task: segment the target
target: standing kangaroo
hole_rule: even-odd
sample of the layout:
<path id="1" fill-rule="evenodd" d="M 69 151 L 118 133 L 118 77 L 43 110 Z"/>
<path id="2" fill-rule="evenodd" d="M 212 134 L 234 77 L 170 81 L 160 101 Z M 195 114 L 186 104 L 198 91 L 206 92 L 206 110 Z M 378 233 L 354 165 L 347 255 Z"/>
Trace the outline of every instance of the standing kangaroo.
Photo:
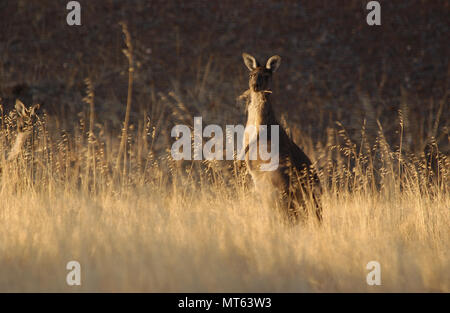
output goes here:
<path id="1" fill-rule="evenodd" d="M 279 126 L 278 148 L 278 168 L 268 171 L 260 168 L 267 163 L 259 155 L 255 158 L 249 158 L 249 146 L 252 141 L 257 140 L 257 145 L 261 150 L 261 145 L 266 145 L 266 152 L 271 143 L 272 131 L 267 131 L 266 140 L 259 139 L 261 125 L 267 125 L 268 130 L 271 125 L 279 125 L 271 104 L 271 92 L 270 87 L 273 73 L 278 69 L 282 58 L 276 55 L 269 58 L 265 66 L 261 66 L 259 62 L 251 55 L 243 53 L 243 61 L 250 71 L 249 88 L 243 95 L 247 98 L 247 122 L 246 127 L 254 127 L 257 135 L 251 136 L 246 132 L 244 137 L 245 153 L 245 161 L 251 175 L 257 191 L 265 203 L 275 204 L 288 221 L 294 223 L 301 219 L 305 219 L 308 215 L 308 208 L 307 203 L 311 203 L 316 217 L 320 222 L 322 218 L 322 209 L 318 198 L 320 193 L 320 182 L 317 175 L 312 168 L 310 159 L 304 153 L 289 137 L 283 127 Z"/>
<path id="2" fill-rule="evenodd" d="M 14 159 L 18 156 L 21 151 L 24 144 L 27 139 L 31 134 L 38 118 L 36 112 L 39 108 L 40 105 L 38 104 L 32 106 L 27 109 L 23 103 L 18 99 L 16 99 L 15 105 L 17 117 L 17 135 L 11 150 L 8 155 L 7 160 L 10 161 Z"/>

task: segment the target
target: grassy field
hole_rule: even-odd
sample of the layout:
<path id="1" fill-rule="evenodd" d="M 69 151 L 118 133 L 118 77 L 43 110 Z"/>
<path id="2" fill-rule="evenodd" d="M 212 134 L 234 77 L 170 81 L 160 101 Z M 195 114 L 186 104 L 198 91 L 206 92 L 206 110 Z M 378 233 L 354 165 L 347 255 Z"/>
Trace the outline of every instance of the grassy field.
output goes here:
<path id="1" fill-rule="evenodd" d="M 24 1 L 5 1 L 0 11 L 10 16 L 0 19 L 0 97 L 0 225 L 0 292 L 84 291 L 215 292 L 450 292 L 450 226 L 448 83 L 449 76 L 448 49 L 441 30 L 449 11 L 446 0 L 429 5 L 417 0 L 408 5 L 381 3 L 387 9 L 380 32 L 365 28 L 365 1 L 351 1 L 341 12 L 336 4 L 321 4 L 265 1 L 187 1 L 181 8 L 169 1 L 154 1 L 133 5 L 110 0 L 84 6 L 83 27 L 76 29 L 65 26 L 65 10 L 53 1 L 29 4 Z M 205 124 L 242 124 L 245 119 L 245 107 L 236 99 L 247 87 L 247 73 L 240 56 L 243 51 L 283 56 L 273 92 L 278 116 L 293 139 L 315 163 L 323 188 L 323 223 L 319 226 L 311 220 L 296 226 L 285 226 L 274 211 L 261 205 L 242 161 L 174 161 L 170 156 L 170 128 L 176 124 L 192 125 L 193 116 L 202 116 Z M 42 108 L 29 136 L 15 158 L 7 160 L 17 136 L 17 118 L 12 105 L 18 97 L 28 106 L 41 101 Z M 81 264 L 81 286 L 66 285 L 66 264 L 74 259 Z M 368 286 L 366 263 L 377 260 L 381 266 L 381 286 Z"/>
<path id="2" fill-rule="evenodd" d="M 375 188 L 371 167 L 363 166 L 366 155 L 358 155 L 353 174 L 345 167 L 345 155 L 351 148 L 336 146 L 342 153 L 342 163 L 321 171 L 322 182 L 330 182 L 323 195 L 324 219 L 321 227 L 312 222 L 289 228 L 279 221 L 274 211 L 265 209 L 254 195 L 239 161 L 223 166 L 213 162 L 193 163 L 186 169 L 168 158 L 155 159 L 151 154 L 138 158 L 147 136 L 143 135 L 126 147 L 129 158 L 124 169 L 115 170 L 116 158 L 119 141 L 109 137 L 112 148 L 99 139 L 88 140 L 88 136 L 71 137 L 66 134 L 50 134 L 45 132 L 45 124 L 41 124 L 39 131 L 17 160 L 1 162 L 2 171 L 0 196 L 2 200 L 0 240 L 1 270 L 0 291 L 183 291 L 302 292 L 333 291 L 449 291 L 449 221 L 448 163 L 440 172 L 441 177 L 432 179 L 425 160 L 401 160 L 399 168 L 387 166 L 395 161 L 395 152 L 385 156 L 379 188 Z M 78 260 L 82 267 L 82 286 L 67 287 L 65 264 L 72 260 Z M 382 271 L 382 286 L 367 286 L 365 265 L 372 260 L 379 261 Z M 332 151 L 335 147 L 326 147 L 322 152 Z"/>

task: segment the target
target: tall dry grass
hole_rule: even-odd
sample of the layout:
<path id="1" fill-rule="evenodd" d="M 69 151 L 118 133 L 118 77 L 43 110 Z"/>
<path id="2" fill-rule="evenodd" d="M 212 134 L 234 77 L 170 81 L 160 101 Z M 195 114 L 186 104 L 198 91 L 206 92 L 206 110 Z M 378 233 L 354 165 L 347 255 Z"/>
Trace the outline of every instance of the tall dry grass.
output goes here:
<path id="1" fill-rule="evenodd" d="M 361 144 L 352 143 L 341 126 L 328 130 L 328 141 L 314 145 L 303 136 L 304 148 L 313 159 L 318 161 L 324 192 L 323 198 L 324 220 L 320 227 L 312 223 L 290 227 L 284 226 L 273 211 L 264 209 L 253 193 L 243 166 L 240 162 L 197 162 L 180 164 L 172 160 L 167 152 L 155 154 L 152 147 L 157 131 L 156 122 L 143 115 L 140 127 L 130 127 L 124 151 L 127 155 L 124 171 L 115 167 L 121 140 L 98 125 L 93 135 L 93 115 L 88 114 L 95 102 L 92 86 L 88 82 L 87 114 L 80 114 L 77 128 L 71 132 L 51 127 L 51 117 L 43 115 L 16 160 L 8 161 L 2 155 L 0 185 L 0 291 L 190 291 L 280 292 L 359 291 L 434 291 L 449 292 L 449 219 L 448 160 L 442 155 L 439 159 L 439 175 L 435 175 L 424 156 L 419 157 L 393 150 L 384 140 L 381 125 L 374 146 L 365 141 L 363 128 Z M 0 151 L 8 151 L 15 140 L 15 115 L 3 115 L 0 136 Z M 82 284 L 79 288 L 66 286 L 66 263 L 72 260 L 80 261 L 82 271 Z M 373 259 L 381 264 L 382 286 L 366 285 L 366 264 Z"/>
<path id="2" fill-rule="evenodd" d="M 403 91 L 397 125 L 379 123 L 380 113 L 361 89 L 360 105 L 339 106 L 313 89 L 303 92 L 308 98 L 306 106 L 310 109 L 318 107 L 321 114 L 306 114 L 304 110 L 290 119 L 305 122 L 305 116 L 317 123 L 314 132 L 324 134 L 323 138 L 312 138 L 284 118 L 283 122 L 294 139 L 316 163 L 323 187 L 323 223 L 320 227 L 311 222 L 287 228 L 272 209 L 263 207 L 255 195 L 244 166 L 241 162 L 174 162 L 168 153 L 171 142 L 168 132 L 174 123 L 191 124 L 194 116 L 204 113 L 204 123 L 242 123 L 243 109 L 231 103 L 229 94 L 237 95 L 246 84 L 242 75 L 230 82 L 227 66 L 215 61 L 210 53 L 213 43 L 254 37 L 250 30 L 260 30 L 261 10 L 253 10 L 258 27 L 241 28 L 229 39 L 194 35 L 204 41 L 203 46 L 191 43 L 182 28 L 175 28 L 175 48 L 170 35 L 146 36 L 135 47 L 135 59 L 128 28 L 123 25 L 128 63 L 125 115 L 115 122 L 120 125 L 120 132 L 104 121 L 102 114 L 110 104 L 95 100 L 96 84 L 117 75 L 122 69 L 107 65 L 113 61 L 120 64 L 115 45 L 110 44 L 110 22 L 105 23 L 108 33 L 82 47 L 95 58 L 80 60 L 68 74 L 69 87 L 74 85 L 76 76 L 92 72 L 93 77 L 86 79 L 86 96 L 83 101 L 72 100 L 66 107 L 78 108 L 81 102 L 86 107 L 68 122 L 55 115 L 43 114 L 15 160 L 8 161 L 7 157 L 18 135 L 16 130 L 17 116 L 0 111 L 0 291 L 173 291 L 284 292 L 358 291 L 365 292 L 450 291 L 449 254 L 450 197 L 448 156 L 440 154 L 436 143 L 448 137 L 448 131 L 438 128 L 443 118 L 448 91 L 442 98 L 435 116 L 413 122 L 407 92 Z M 144 105 L 148 95 L 144 92 L 132 103 L 133 90 L 148 89 L 145 72 L 139 65 L 141 60 L 148 60 L 144 65 L 160 67 L 150 85 L 151 106 Z M 342 112 L 336 115 L 363 126 L 358 133 L 349 135 L 343 125 L 328 126 L 327 116 L 331 116 L 331 108 Z M 66 264 L 73 259 L 81 263 L 82 286 L 68 286 Z M 381 264 L 381 286 L 368 286 L 366 263 L 375 260 Z M 413 134 L 427 134 L 441 140 L 430 140 L 431 157 L 420 152 L 427 136 L 419 136 L 417 147 L 411 147 Z M 31 62 L 33 71 L 37 64 L 62 63 L 58 57 L 22 58 Z M 170 67 L 173 60 L 162 61 L 143 52 L 171 56 L 171 50 L 177 50 L 176 66 Z M 152 84 L 166 81 L 159 78 L 169 68 L 170 92 Z M 335 51 L 317 46 L 303 51 L 303 56 L 292 55 L 291 62 L 302 59 L 307 51 Z M 386 133 L 393 134 L 398 130 L 395 147 L 385 139 Z M 385 80 L 393 75 L 384 71 L 378 92 L 381 97 Z M 185 81 L 186 66 L 195 73 L 195 79 Z M 2 81 L 10 81 L 6 67 L 2 64 Z M 154 7 L 155 17 L 173 9 L 162 6 L 159 13 Z M 153 43 L 154 53 L 147 45 L 147 38 L 162 41 Z M 304 28 L 296 16 L 290 27 Z M 58 98 L 51 102 L 64 109 L 66 104 Z M 288 113 L 295 111 L 299 99 L 295 98 Z M 309 42 L 287 35 L 295 44 Z M 198 55 L 194 63 L 181 55 Z M 316 22 L 317 34 L 322 34 L 322 22 Z M 359 114 L 349 114 L 351 107 L 361 108 Z M 56 53 L 66 52 L 59 48 L 41 50 Z M 218 33 L 208 22 L 206 32 Z M 35 51 L 29 48 L 16 50 L 14 56 L 25 51 Z M 283 88 L 275 86 L 279 96 L 283 96 Z M 324 54 L 323 59 L 342 64 Z M 278 40 L 280 31 L 274 30 L 273 37 Z M 234 7 L 223 8 L 227 16 Z M 98 11 L 91 7 L 91 11 L 98 19 Z M 312 24 L 305 19 L 303 23 L 311 29 Z M 344 98 L 345 104 L 351 104 L 351 98 Z M 290 88 L 300 86 L 296 80 Z M 366 120 L 358 120 L 362 112 Z M 161 31 L 172 31 L 165 26 Z M 107 42 L 96 42 L 105 37 Z"/>

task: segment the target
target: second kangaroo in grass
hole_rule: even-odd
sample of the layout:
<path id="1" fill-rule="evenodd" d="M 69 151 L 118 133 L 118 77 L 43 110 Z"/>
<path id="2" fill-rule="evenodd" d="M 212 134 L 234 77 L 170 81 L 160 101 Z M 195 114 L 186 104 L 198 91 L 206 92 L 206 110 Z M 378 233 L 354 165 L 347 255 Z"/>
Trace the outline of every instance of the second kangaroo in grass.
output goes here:
<path id="1" fill-rule="evenodd" d="M 249 83 L 249 89 L 242 95 L 247 97 L 247 122 L 246 127 L 254 127 L 257 135 L 251 136 L 246 131 L 244 141 L 246 163 L 251 175 L 257 191 L 265 203 L 269 203 L 278 207 L 288 220 L 293 223 L 297 222 L 299 219 L 304 220 L 308 215 L 309 211 L 308 207 L 312 208 L 317 219 L 321 222 L 322 216 L 322 208 L 319 200 L 320 192 L 320 183 L 317 175 L 311 166 L 311 161 L 287 134 L 283 127 L 279 126 L 278 148 L 278 167 L 273 170 L 262 170 L 261 166 L 268 163 L 261 158 L 259 152 L 256 158 L 249 158 L 249 144 L 256 139 L 261 152 L 261 145 L 266 145 L 266 150 L 270 147 L 273 136 L 271 132 L 271 125 L 280 125 L 271 107 L 271 92 L 270 87 L 273 73 L 278 69 L 282 58 L 276 55 L 269 58 L 265 65 L 261 65 L 253 56 L 243 52 L 243 59 L 250 72 Z M 267 125 L 267 133 L 264 142 L 260 141 L 260 125 Z"/>
<path id="2" fill-rule="evenodd" d="M 22 150 L 23 145 L 27 139 L 31 134 L 36 123 L 38 119 L 36 112 L 39 108 L 39 104 L 34 105 L 28 108 L 18 99 L 16 99 L 15 106 L 16 110 L 17 122 L 17 135 L 13 145 L 8 155 L 7 160 L 10 161 L 16 159 L 19 154 Z"/>

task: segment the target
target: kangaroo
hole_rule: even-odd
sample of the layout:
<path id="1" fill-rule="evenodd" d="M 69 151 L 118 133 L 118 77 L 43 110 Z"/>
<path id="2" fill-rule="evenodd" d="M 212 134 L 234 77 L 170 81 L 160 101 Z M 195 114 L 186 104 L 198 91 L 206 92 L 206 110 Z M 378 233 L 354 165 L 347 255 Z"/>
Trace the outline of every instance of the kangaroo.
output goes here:
<path id="1" fill-rule="evenodd" d="M 261 66 L 255 58 L 244 52 L 242 56 L 245 64 L 250 71 L 249 88 L 242 96 L 247 98 L 247 120 L 246 127 L 255 127 L 257 133 L 252 138 L 247 131 L 244 136 L 245 158 L 246 164 L 258 193 L 265 203 L 274 203 L 288 221 L 292 223 L 305 219 L 308 215 L 307 202 L 313 203 L 315 216 L 320 223 L 322 219 L 322 209 L 319 201 L 320 187 L 319 178 L 311 166 L 311 161 L 299 147 L 289 137 L 283 127 L 279 126 L 279 134 L 278 167 L 272 171 L 261 170 L 261 166 L 268 163 L 259 156 L 253 159 L 249 158 L 249 146 L 253 139 L 258 141 L 257 145 L 261 150 L 261 145 L 268 145 L 264 148 L 271 147 L 271 131 L 267 131 L 265 143 L 259 141 L 260 125 L 266 125 L 269 130 L 271 125 L 280 125 L 273 111 L 271 98 L 272 92 L 270 88 L 273 73 L 277 70 L 281 62 L 281 57 L 277 55 L 270 57 L 267 61 L 265 66 Z"/>
<path id="2" fill-rule="evenodd" d="M 35 112 L 39 109 L 40 105 L 38 104 L 32 106 L 27 109 L 23 103 L 18 99 L 16 99 L 15 106 L 17 117 L 17 135 L 13 145 L 7 159 L 9 161 L 16 159 L 22 149 L 23 145 L 32 132 L 34 126 L 38 118 Z"/>

